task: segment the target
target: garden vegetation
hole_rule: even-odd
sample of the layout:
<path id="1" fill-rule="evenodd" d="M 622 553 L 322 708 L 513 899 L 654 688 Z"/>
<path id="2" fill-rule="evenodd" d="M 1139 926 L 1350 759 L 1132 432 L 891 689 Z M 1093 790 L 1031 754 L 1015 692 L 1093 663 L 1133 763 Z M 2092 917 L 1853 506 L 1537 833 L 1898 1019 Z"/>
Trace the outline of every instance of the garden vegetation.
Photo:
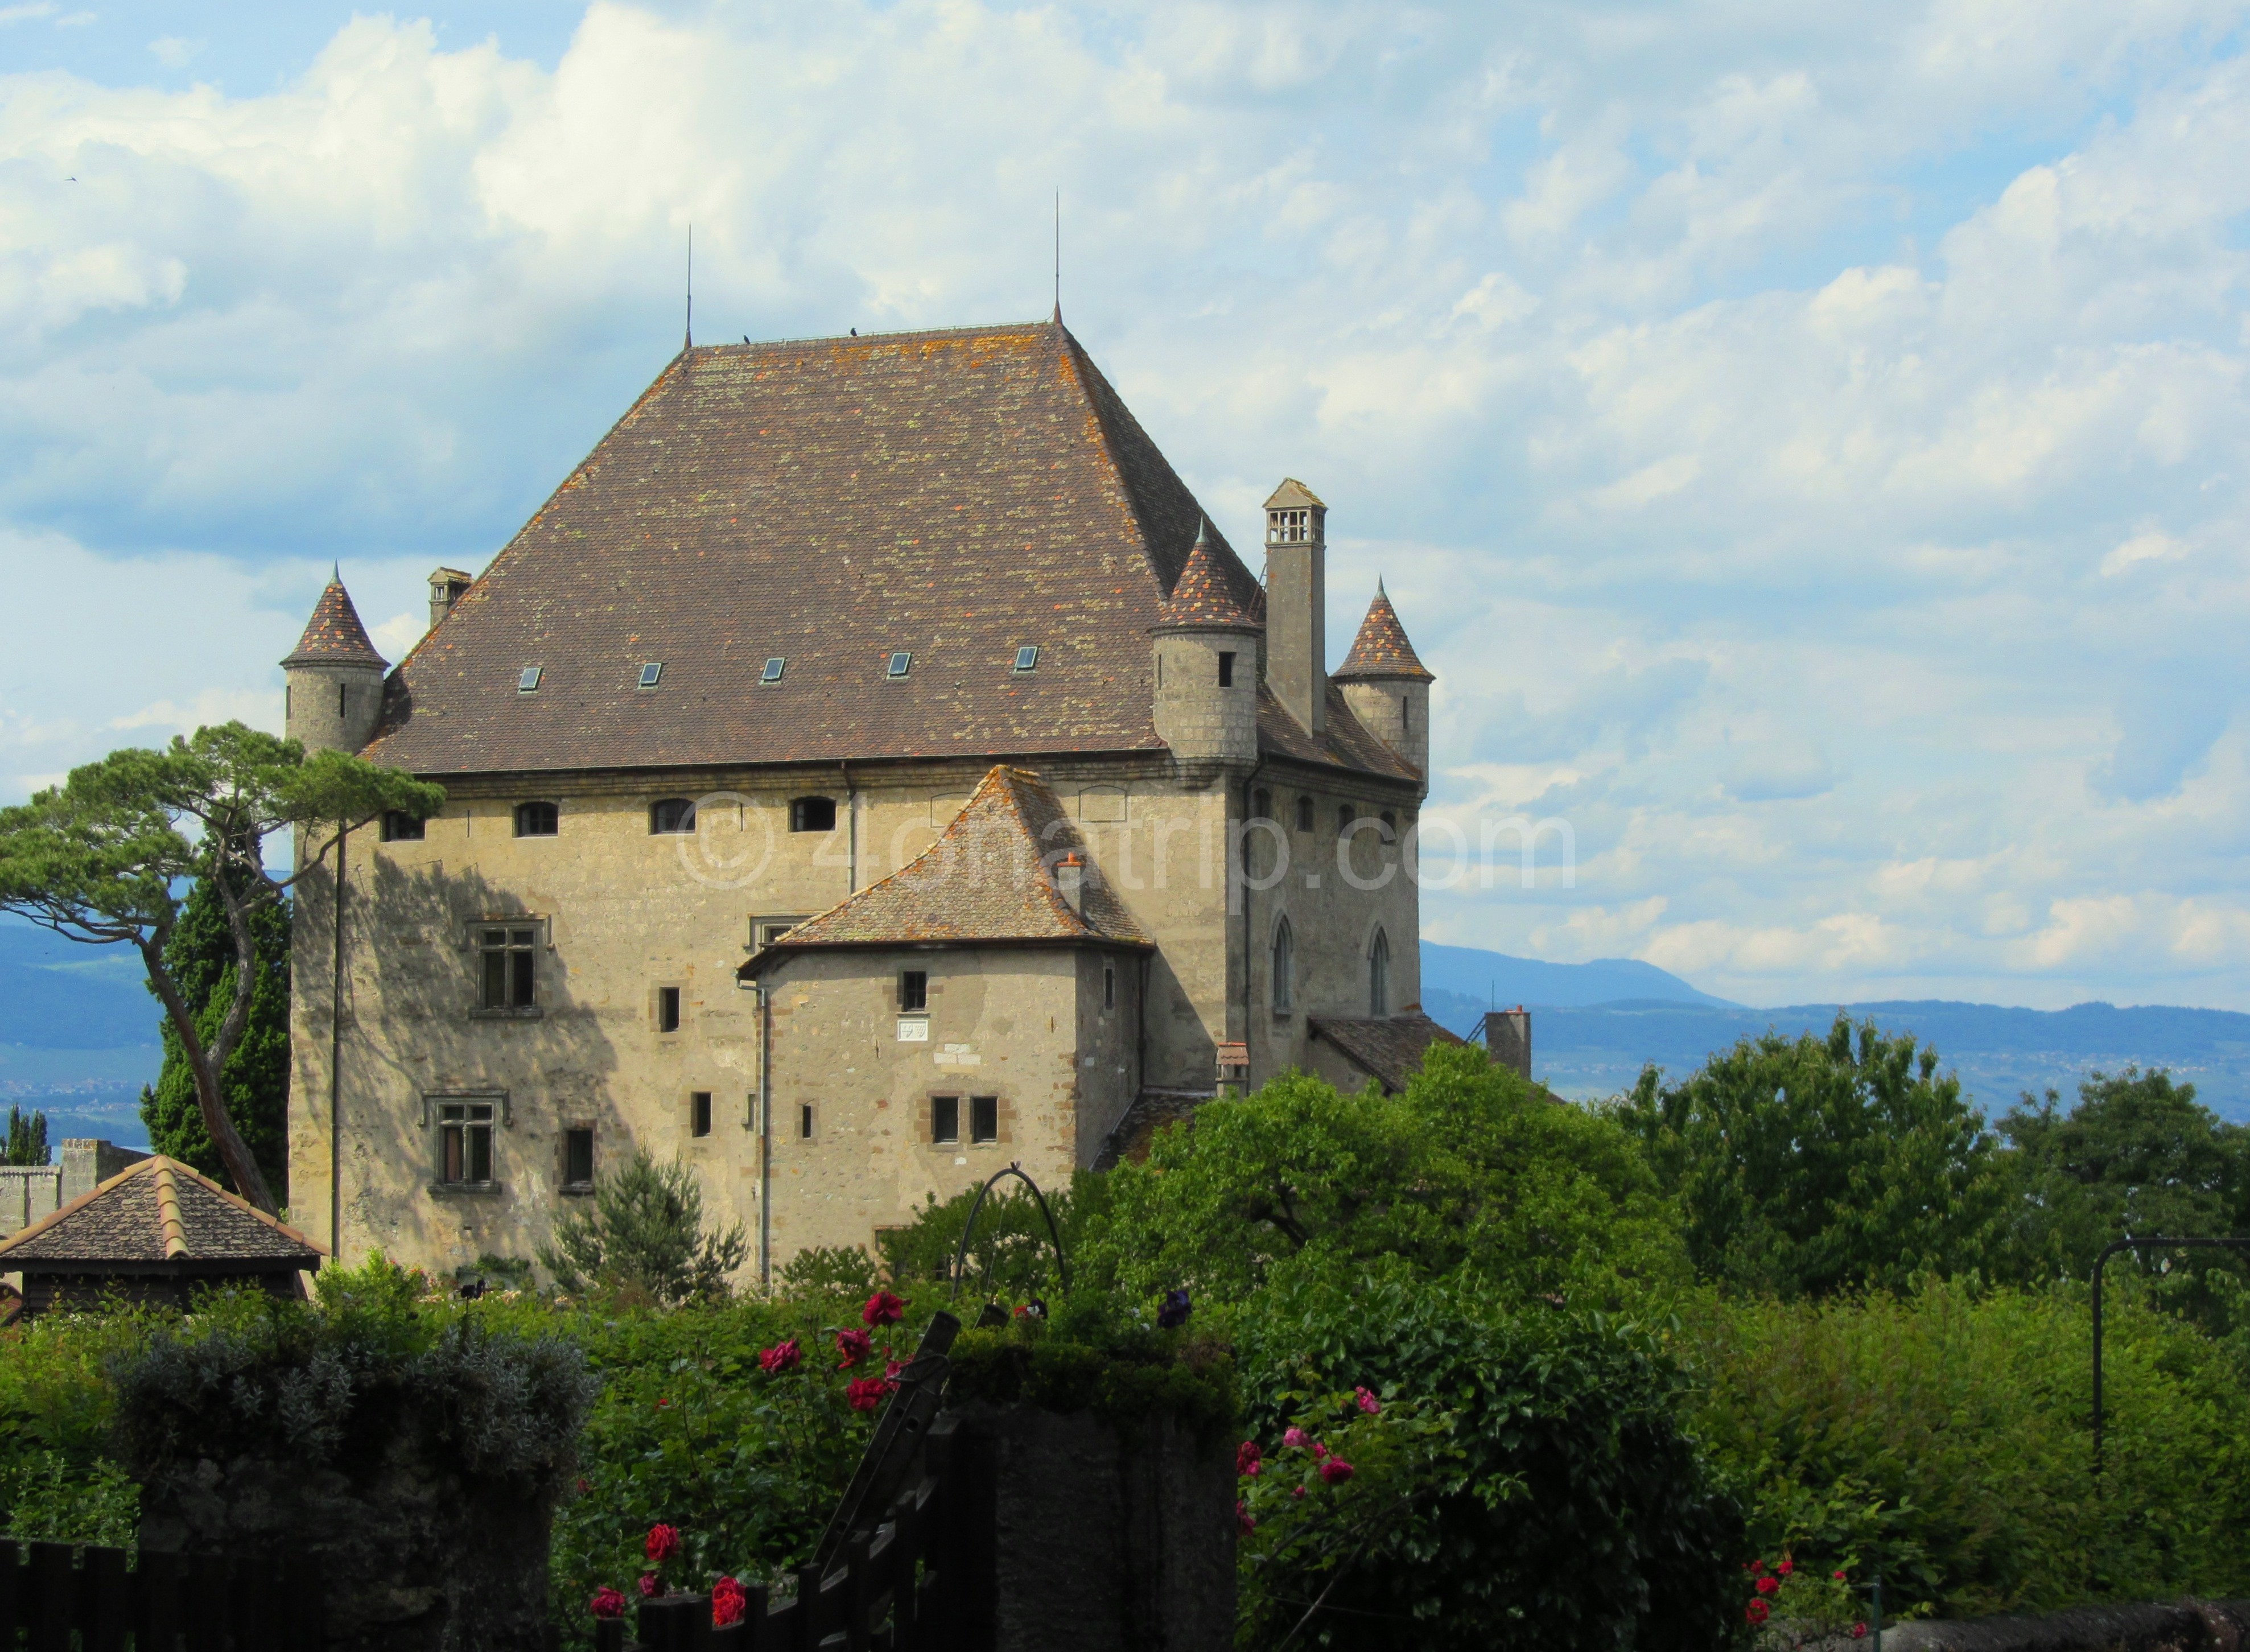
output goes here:
<path id="1" fill-rule="evenodd" d="M 1567 1105 L 1472 1051 L 1439 1048 L 1401 1095 L 1348 1095 L 1293 1075 L 1158 1135 L 1144 1159 L 1047 1192 L 1070 1268 L 1066 1290 L 1044 1212 L 1021 1194 L 987 1202 L 953 1303 L 966 1319 L 991 1300 L 1010 1324 L 961 1338 L 959 1380 L 985 1398 L 1101 1412 L 1127 1429 L 1152 1411 L 1177 1415 L 1236 1461 L 1244 1647 L 1707 1647 L 1850 1625 L 1879 1570 L 1890 1614 L 1957 1615 L 2250 1589 L 2250 1318 L 2240 1263 L 2217 1253 L 2122 1255 L 2109 1262 L 2107 1463 L 2091 1461 L 2088 1268 L 2122 1232 L 2250 1233 L 2250 1138 L 2164 1074 L 2095 1075 L 2074 1100 L 2030 1096 L 1992 1123 L 1915 1040 L 1840 1020 L 1826 1038 L 1748 1040 L 1674 1084 L 1653 1073 L 1607 1107 Z M 223 1414 L 238 1364 L 319 1440 L 323 1393 L 273 1364 L 349 1344 L 345 1315 L 382 1281 L 390 1334 L 411 1358 L 437 1358 L 471 1324 L 559 1381 L 583 1369 L 585 1421 L 568 1473 L 526 1434 L 496 1434 L 525 1475 L 560 1476 L 553 1550 L 555 1616 L 576 1638 L 597 1589 L 633 1590 L 662 1527 L 667 1581 L 771 1577 L 806 1559 L 928 1313 L 954 1301 L 952 1266 L 970 1196 L 937 1202 L 870 1248 L 800 1255 L 766 1298 L 728 1290 L 740 1235 L 706 1232 L 690 1180 L 645 1161 L 616 1173 L 545 1264 L 544 1289 L 413 1296 L 378 1264 L 327 1278 L 314 1305 L 258 1308 L 261 1332 L 219 1299 L 187 1321 L 140 1309 L 46 1320 L 0 1333 L 0 1499 L 16 1534 L 115 1542 L 131 1531 L 147 1464 L 243 1420 Z"/>

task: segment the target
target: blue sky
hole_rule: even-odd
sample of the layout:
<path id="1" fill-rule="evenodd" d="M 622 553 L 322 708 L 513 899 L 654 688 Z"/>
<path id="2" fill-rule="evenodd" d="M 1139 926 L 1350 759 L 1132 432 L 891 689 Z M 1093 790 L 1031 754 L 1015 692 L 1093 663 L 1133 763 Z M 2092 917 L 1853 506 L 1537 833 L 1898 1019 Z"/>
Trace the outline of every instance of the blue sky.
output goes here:
<path id="1" fill-rule="evenodd" d="M 2250 729 L 2246 701 L 2250 93 L 2242 0 L 1483 5 L 500 4 L 372 14 L 325 7 L 0 1 L 0 799 L 15 799 L 98 752 L 225 715 L 279 722 L 278 668 L 333 557 L 393 658 L 413 641 L 428 568 L 481 565 L 677 348 L 683 243 L 695 225 L 699 335 L 766 336 L 1021 318 L 1047 308 L 1052 196 L 1062 192 L 1065 313 L 1170 455 L 1240 540 L 1280 474 L 1302 475 L 1330 501 L 1338 651 L 1381 573 L 1439 682 L 1432 815 L 1469 833 L 1513 815 L 1570 823 L 1576 874 L 1427 893 L 1431 938 L 1561 959 L 1637 956 L 1753 1003 L 1946 995 L 2054 1006 L 2089 998 L 2250 1008 Z"/>

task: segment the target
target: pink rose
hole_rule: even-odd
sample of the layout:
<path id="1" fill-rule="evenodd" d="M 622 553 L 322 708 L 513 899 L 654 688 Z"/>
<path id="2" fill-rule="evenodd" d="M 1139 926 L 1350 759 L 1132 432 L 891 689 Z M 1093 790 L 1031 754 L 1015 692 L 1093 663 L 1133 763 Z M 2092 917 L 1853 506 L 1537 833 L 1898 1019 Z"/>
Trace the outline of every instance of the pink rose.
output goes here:
<path id="1" fill-rule="evenodd" d="M 1301 1427 L 1294 1426 L 1286 1430 L 1283 1439 L 1284 1448 L 1301 1449 L 1308 1448 L 1313 1443 L 1310 1438 Z"/>
<path id="2" fill-rule="evenodd" d="M 590 1603 L 590 1609 L 592 1614 L 598 1619 L 623 1618 L 626 1604 L 625 1597 L 614 1587 L 604 1586 L 596 1592 Z"/>
<path id="3" fill-rule="evenodd" d="M 654 1598 L 662 1591 L 659 1577 L 653 1573 L 645 1573 L 638 1578 L 638 1586 L 640 1593 L 644 1598 Z"/>
<path id="4" fill-rule="evenodd" d="M 1255 1478 L 1262 1470 L 1262 1455 L 1260 1448 L 1254 1441 L 1245 1441 L 1239 1446 L 1236 1458 L 1238 1476 Z"/>
<path id="5" fill-rule="evenodd" d="M 1356 1400 L 1359 1410 L 1363 1414 L 1370 1415 L 1379 1414 L 1382 1408 L 1381 1402 L 1370 1390 L 1364 1386 L 1359 1386 L 1355 1389 Z"/>
<path id="6" fill-rule="evenodd" d="M 1356 1471 L 1353 1465 L 1340 1457 L 1331 1455 L 1320 1464 L 1319 1475 L 1324 1483 L 1333 1484 L 1349 1480 Z"/>
<path id="7" fill-rule="evenodd" d="M 802 1349 L 798 1339 L 793 1337 L 774 1346 L 762 1351 L 759 1358 L 762 1370 L 769 1375 L 778 1375 L 797 1369 L 802 1359 Z"/>

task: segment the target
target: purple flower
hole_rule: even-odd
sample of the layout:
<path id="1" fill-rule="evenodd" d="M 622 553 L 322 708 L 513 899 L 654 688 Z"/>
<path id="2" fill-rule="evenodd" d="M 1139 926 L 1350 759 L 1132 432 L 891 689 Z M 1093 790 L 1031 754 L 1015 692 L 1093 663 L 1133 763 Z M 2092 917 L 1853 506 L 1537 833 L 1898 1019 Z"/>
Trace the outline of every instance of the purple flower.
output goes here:
<path id="1" fill-rule="evenodd" d="M 1191 1310 L 1190 1294 L 1185 1288 L 1178 1288 L 1167 1292 L 1158 1310 L 1157 1322 L 1160 1328 L 1167 1330 L 1178 1329 L 1187 1322 Z"/>

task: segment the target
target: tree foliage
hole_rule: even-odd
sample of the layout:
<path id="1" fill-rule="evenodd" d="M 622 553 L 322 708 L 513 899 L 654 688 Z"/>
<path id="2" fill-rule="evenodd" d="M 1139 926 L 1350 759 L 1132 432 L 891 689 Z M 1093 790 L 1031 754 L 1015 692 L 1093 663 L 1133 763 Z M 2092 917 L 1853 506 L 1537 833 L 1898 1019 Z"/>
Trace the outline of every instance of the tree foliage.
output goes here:
<path id="1" fill-rule="evenodd" d="M 425 817 L 443 804 L 442 790 L 338 751 L 305 752 L 300 744 L 233 723 L 204 728 L 162 750 L 125 749 L 72 771 L 65 785 L 40 791 L 27 804 L 0 811 L 0 907 L 78 942 L 135 944 L 195 1078 L 198 1108 L 217 1154 L 238 1192 L 269 1213 L 278 1208 L 264 1174 L 226 1110 L 223 1073 L 248 1023 L 259 974 L 252 916 L 312 871 L 344 831 L 393 810 Z M 236 948 L 235 989 L 215 1029 L 207 1035 L 164 957 L 189 885 L 206 881 L 217 888 Z M 278 879 L 263 864 L 266 839 L 288 827 L 329 828 L 333 835 L 309 842 L 297 874 Z"/>
<path id="2" fill-rule="evenodd" d="M 258 957 L 248 1021 L 221 1070 L 227 1114 L 281 1201 L 287 1199 L 287 1106 L 290 1068 L 289 1016 L 291 916 L 286 902 L 255 905 L 249 918 Z M 208 1048 L 234 999 L 237 957 L 231 928 L 213 881 L 206 877 L 190 888 L 163 954 Z M 195 1072 L 177 1033 L 168 1016 L 160 1027 L 165 1059 L 155 1085 L 143 1088 L 141 1111 L 154 1151 L 190 1165 L 209 1176 L 224 1175 L 224 1164 L 201 1115 Z"/>
<path id="3" fill-rule="evenodd" d="M 1922 1270 L 1949 1274 L 1986 1265 L 2001 1232 L 2008 1192 L 1993 1139 L 1953 1075 L 1939 1075 L 1936 1052 L 1839 1014 L 1826 1038 L 1747 1037 L 1673 1087 L 1651 1067 L 1611 1114 L 1641 1142 L 1660 1184 L 1678 1202 L 1687 1248 L 1700 1274 L 1738 1287 L 1793 1297 L 1861 1287 L 1901 1288 Z"/>
<path id="4" fill-rule="evenodd" d="M 0 1163 L 14 1165 L 46 1165 L 52 1162 L 47 1119 L 44 1112 L 36 1110 L 27 1115 L 12 1103 L 9 1109 L 4 1150 L 0 1150 Z"/>
<path id="5" fill-rule="evenodd" d="M 590 1287 L 636 1296 L 667 1306 L 724 1297 L 730 1275 L 748 1257 L 748 1240 L 740 1222 L 722 1233 L 704 1234 L 701 1192 L 692 1172 L 677 1159 L 663 1165 L 638 1151 L 618 1170 L 598 1179 L 590 1207 L 574 1211 L 557 1223 L 555 1243 L 540 1252 L 540 1260 L 566 1291 L 581 1292 Z"/>
<path id="6" fill-rule="evenodd" d="M 1555 1100 L 1476 1050 L 1438 1047 L 1402 1094 L 1342 1096 L 1315 1078 L 1287 1075 L 1246 1098 L 1215 1100 L 1198 1109 L 1191 1124 L 1159 1132 L 1145 1165 L 1122 1165 L 1108 1177 L 1106 1220 L 1088 1224 L 1089 1268 L 1144 1299 L 1184 1285 L 1200 1300 L 1240 1302 L 1277 1277 L 1398 1257 L 1425 1278 L 1472 1273 L 1504 1301 L 1566 1297 L 1585 1305 L 1610 1305 L 1687 1273 L 1672 1216 L 1634 1143 L 1614 1122 Z"/>

